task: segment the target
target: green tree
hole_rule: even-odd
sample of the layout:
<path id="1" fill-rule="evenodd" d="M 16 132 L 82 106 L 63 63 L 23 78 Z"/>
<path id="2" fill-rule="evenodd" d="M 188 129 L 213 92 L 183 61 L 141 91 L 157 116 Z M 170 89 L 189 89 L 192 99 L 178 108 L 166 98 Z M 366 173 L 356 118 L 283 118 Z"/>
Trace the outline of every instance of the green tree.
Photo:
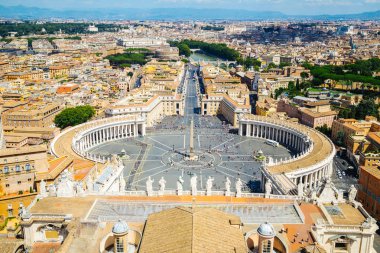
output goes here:
<path id="1" fill-rule="evenodd" d="M 300 75 L 301 78 L 303 83 L 305 82 L 305 79 L 309 78 L 309 74 L 306 72 L 301 72 Z"/>
<path id="2" fill-rule="evenodd" d="M 317 127 L 316 126 L 316 130 L 320 131 L 321 132 L 326 135 L 326 136 L 331 137 L 332 130 L 325 124 L 323 126 Z"/>
<path id="3" fill-rule="evenodd" d="M 66 108 L 55 117 L 54 122 L 56 126 L 62 129 L 67 127 L 70 126 L 74 126 L 83 123 L 87 121 L 93 116 L 95 115 L 95 111 L 94 108 L 88 105 L 84 105 L 86 106 L 79 106 L 72 108 Z"/>
<path id="4" fill-rule="evenodd" d="M 297 91 L 301 90 L 300 83 L 299 84 L 299 79 L 297 79 L 296 82 L 296 87 L 295 87 Z"/>
<path id="5" fill-rule="evenodd" d="M 289 91 L 293 91 L 297 88 L 296 87 L 293 81 L 290 81 L 288 84 L 288 89 Z"/>
<path id="6" fill-rule="evenodd" d="M 267 65 L 267 70 L 274 68 L 275 68 L 279 67 L 274 63 L 272 62 Z"/>
<path id="7" fill-rule="evenodd" d="M 343 146 L 344 145 L 344 141 L 345 137 L 344 132 L 340 131 L 337 132 L 336 144 L 340 146 Z"/>
<path id="8" fill-rule="evenodd" d="M 291 63 L 287 62 L 283 62 L 279 64 L 279 68 L 283 69 L 284 67 L 291 66 Z"/>
<path id="9" fill-rule="evenodd" d="M 281 88 L 276 89 L 275 92 L 275 99 L 277 99 L 282 93 L 286 91 L 285 89 L 281 87 Z"/>
<path id="10" fill-rule="evenodd" d="M 379 118 L 379 113 L 378 108 L 380 107 L 376 104 L 375 103 L 373 99 L 363 99 L 357 106 L 355 109 L 355 118 L 361 120 L 365 119 L 366 116 L 373 116 L 377 118 Z"/>
<path id="11" fill-rule="evenodd" d="M 119 54 L 110 55 L 104 58 L 109 60 L 111 65 L 115 66 L 122 67 L 122 68 L 130 66 L 132 64 L 137 64 L 144 65 L 147 63 L 147 59 L 148 57 L 153 55 L 153 53 L 146 49 L 145 50 L 139 49 L 136 49 L 132 50 L 127 50 L 125 53 Z"/>
<path id="12" fill-rule="evenodd" d="M 222 59 L 230 60 L 234 61 L 237 60 L 240 56 L 239 52 L 233 49 L 228 47 L 226 44 L 222 43 L 209 43 L 201 41 L 193 40 L 184 40 L 179 42 L 177 41 L 169 41 L 169 45 L 178 47 L 181 55 L 190 56 L 191 52 L 190 48 L 191 49 L 200 49 L 204 52 Z"/>

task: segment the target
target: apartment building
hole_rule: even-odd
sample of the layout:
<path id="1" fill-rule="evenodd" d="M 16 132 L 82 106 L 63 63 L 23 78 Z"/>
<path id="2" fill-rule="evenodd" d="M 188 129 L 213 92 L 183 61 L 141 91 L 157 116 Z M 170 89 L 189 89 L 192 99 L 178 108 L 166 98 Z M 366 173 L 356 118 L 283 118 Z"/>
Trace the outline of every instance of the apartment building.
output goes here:
<path id="1" fill-rule="evenodd" d="M 44 145 L 37 145 L 39 146 L 3 149 L 0 150 L 0 194 L 8 194 L 24 192 L 34 188 L 35 173 L 43 172 L 48 170 L 49 166 L 47 159 L 47 147 Z"/>
<path id="2" fill-rule="evenodd" d="M 289 117 L 298 119 L 300 123 L 314 128 L 324 126 L 331 127 L 333 123 L 334 119 L 336 119 L 338 113 L 332 110 L 328 101 L 319 101 L 307 99 L 302 99 L 302 97 L 295 97 L 292 101 L 285 99 L 281 99 L 277 104 L 277 112 L 285 112 Z"/>
<path id="3" fill-rule="evenodd" d="M 59 113 L 62 109 L 61 105 L 57 103 L 51 103 L 35 102 L 13 108 L 6 111 L 2 113 L 3 123 L 4 126 L 21 127 L 49 127 L 53 125 L 55 116 Z"/>
<path id="4" fill-rule="evenodd" d="M 205 90 L 205 94 L 201 96 L 201 115 L 209 115 L 213 116 L 218 115 L 223 115 L 230 123 L 236 127 L 238 124 L 239 115 L 241 114 L 250 113 L 251 108 L 250 104 L 248 88 L 246 84 L 242 84 L 240 78 L 231 76 L 229 73 L 221 69 L 211 65 L 202 65 L 201 75 Z"/>

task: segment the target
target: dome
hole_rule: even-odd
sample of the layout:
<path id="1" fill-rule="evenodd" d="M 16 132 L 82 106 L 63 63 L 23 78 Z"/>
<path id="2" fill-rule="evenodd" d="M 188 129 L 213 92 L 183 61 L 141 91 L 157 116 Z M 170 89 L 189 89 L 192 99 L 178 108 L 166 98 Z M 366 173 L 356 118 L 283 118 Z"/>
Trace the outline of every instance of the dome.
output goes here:
<path id="1" fill-rule="evenodd" d="M 129 228 L 126 222 L 120 220 L 113 226 L 112 231 L 115 234 L 123 234 L 128 232 Z"/>
<path id="2" fill-rule="evenodd" d="M 264 222 L 266 223 L 261 224 L 257 230 L 258 233 L 262 236 L 269 237 L 273 237 L 275 236 L 275 232 L 273 226 L 267 222 Z"/>

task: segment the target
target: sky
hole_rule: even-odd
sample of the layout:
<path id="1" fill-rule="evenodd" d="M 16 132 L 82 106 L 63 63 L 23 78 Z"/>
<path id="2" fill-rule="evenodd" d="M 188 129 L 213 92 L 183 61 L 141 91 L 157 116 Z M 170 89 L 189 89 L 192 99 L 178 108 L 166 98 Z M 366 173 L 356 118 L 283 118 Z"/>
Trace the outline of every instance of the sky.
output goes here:
<path id="1" fill-rule="evenodd" d="M 78 10 L 87 9 L 109 9 L 132 8 L 196 8 L 219 8 L 228 9 L 232 8 L 259 11 L 278 11 L 291 15 L 304 14 L 308 15 L 329 14 L 346 14 L 380 10 L 380 0 L 58 0 L 4 0 L 0 0 L 0 5 L 22 5 L 32 7 L 36 7 L 54 9 Z"/>

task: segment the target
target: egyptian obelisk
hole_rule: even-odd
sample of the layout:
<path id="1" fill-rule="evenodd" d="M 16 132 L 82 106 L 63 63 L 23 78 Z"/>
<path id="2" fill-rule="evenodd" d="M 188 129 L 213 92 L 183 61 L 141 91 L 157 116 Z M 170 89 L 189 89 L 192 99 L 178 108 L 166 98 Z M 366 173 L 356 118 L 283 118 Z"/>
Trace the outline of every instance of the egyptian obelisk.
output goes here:
<path id="1" fill-rule="evenodd" d="M 193 160 L 195 158 L 194 151 L 194 141 L 193 137 L 194 133 L 194 123 L 192 118 L 190 125 L 190 149 L 189 156 L 190 160 Z"/>

